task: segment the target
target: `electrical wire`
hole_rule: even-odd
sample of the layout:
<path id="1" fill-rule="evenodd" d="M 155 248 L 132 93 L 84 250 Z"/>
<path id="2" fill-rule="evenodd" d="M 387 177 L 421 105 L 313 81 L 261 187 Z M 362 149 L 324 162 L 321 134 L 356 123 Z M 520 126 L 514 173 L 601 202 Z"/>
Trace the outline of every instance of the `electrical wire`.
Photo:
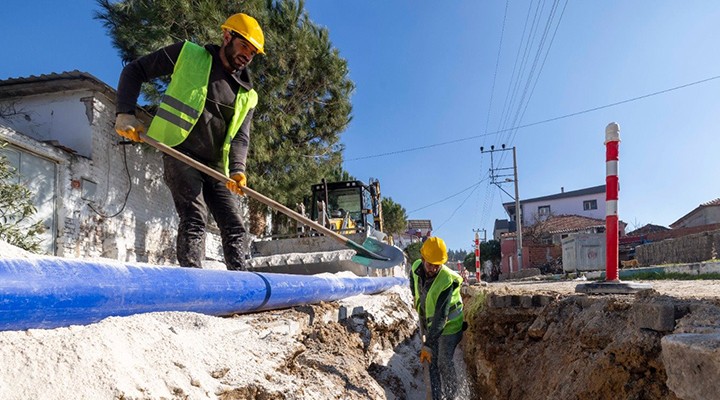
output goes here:
<path id="1" fill-rule="evenodd" d="M 510 104 L 508 103 L 511 99 L 512 88 L 514 83 L 516 79 L 516 73 L 518 73 L 517 78 L 519 80 L 519 72 L 517 69 L 524 40 L 526 31 L 527 31 L 529 18 L 532 10 L 532 5 L 533 1 L 531 0 L 528 5 L 528 9 L 522 33 L 520 37 L 523 38 L 520 44 L 519 44 L 514 63 L 511 76 L 508 82 L 507 90 L 503 104 L 502 112 L 496 130 L 499 130 L 503 128 L 502 121 L 505 121 L 505 116 L 507 112 L 510 108 Z"/>
<path id="2" fill-rule="evenodd" d="M 124 198 L 122 207 L 115 214 L 109 215 L 99 211 L 94 208 L 91 202 L 88 202 L 88 207 L 94 212 L 101 217 L 106 218 L 113 218 L 122 213 L 127 205 L 128 200 L 132 187 L 132 181 L 131 176 L 128 165 L 127 159 L 127 155 L 125 145 L 120 144 L 123 148 L 123 155 L 125 170 L 128 181 L 128 189 L 126 193 Z"/>
<path id="3" fill-rule="evenodd" d="M 520 120 L 519 117 L 524 104 L 526 108 L 530 101 L 530 99 L 527 95 L 534 78 L 536 82 L 539 79 L 541 71 L 536 75 L 535 74 L 541 55 L 542 55 L 545 44 L 557 7 L 558 1 L 556 0 L 553 4 L 546 23 L 536 51 L 532 61 L 530 69 L 519 100 L 517 104 L 517 108 L 512 119 L 512 121 L 509 125 L 514 126 L 518 124 Z M 504 141 L 505 143 L 509 143 L 508 141 Z M 539 29 L 539 23 L 537 27 Z"/>
<path id="4" fill-rule="evenodd" d="M 514 122 L 510 123 L 512 113 L 521 84 L 522 77 L 525 72 L 530 51 L 539 26 L 539 18 L 544 7 L 544 1 L 542 2 L 538 2 L 527 39 L 524 49 L 517 78 L 514 83 L 509 105 L 506 111 L 505 118 L 502 127 L 506 127 L 515 123 Z"/>
<path id="5" fill-rule="evenodd" d="M 487 131 L 489 124 L 490 117 L 493 103 L 498 69 L 499 69 L 499 64 L 501 53 L 505 30 L 505 26 L 506 22 L 509 3 L 509 0 L 506 0 L 506 2 L 502 25 L 499 45 L 496 60 L 495 69 L 493 75 L 493 79 L 490 94 L 490 98 L 486 120 L 485 131 Z"/>
<path id="6" fill-rule="evenodd" d="M 453 218 L 453 217 L 457 212 L 466 202 L 469 198 L 474 192 L 476 190 L 480 183 L 479 183 L 475 185 L 474 186 L 471 192 L 465 198 L 460 204 L 451 214 L 451 215 L 436 228 L 435 229 L 436 231 L 440 231 L 443 226 Z"/>
<path id="7" fill-rule="evenodd" d="M 509 112 L 503 128 L 510 126 L 516 126 L 521 122 L 526 110 L 530 103 L 535 86 L 539 80 L 544 67 L 544 63 L 554 41 L 555 34 L 562 20 L 562 14 L 557 23 L 555 31 L 549 45 L 545 51 L 546 56 L 540 69 L 538 71 L 538 64 L 543 52 L 547 38 L 552 26 L 559 3 L 559 0 L 554 0 L 552 5 L 534 56 L 527 77 L 523 86 L 522 94 L 514 109 Z M 517 130 L 512 130 L 507 132 L 506 137 L 500 140 L 501 143 L 511 144 Z M 501 164 L 504 161 L 506 154 L 501 154 L 499 160 Z M 533 37 L 539 27 L 539 23 L 533 31 Z M 513 98 L 518 94 L 515 91 Z M 529 90 L 532 85 L 533 90 Z M 516 89 L 520 88 L 519 84 Z M 513 117 L 509 117 L 512 113 Z"/>
<path id="8" fill-rule="evenodd" d="M 537 76 L 531 90 L 524 108 L 520 116 L 518 121 L 521 122 L 526 112 L 531 100 L 538 82 L 539 82 L 539 77 L 543 70 L 559 27 L 562 21 L 569 0 L 566 0 L 560 15 L 546 52 L 542 62 Z M 509 135 L 507 143 L 512 143 L 517 132 L 517 130 L 515 130 Z"/>
<path id="9" fill-rule="evenodd" d="M 438 204 L 448 200 L 461 194 L 467 191 L 468 190 L 475 188 L 488 179 L 486 178 L 483 179 L 464 189 L 456 193 L 446 197 L 442 199 L 427 205 L 407 212 L 408 216 L 410 214 Z"/>
<path id="10" fill-rule="evenodd" d="M 354 161 L 387 156 L 427 149 L 466 141 L 510 131 L 530 127 L 560 120 L 624 104 L 670 92 L 712 81 L 720 78 L 720 74 L 712 77 L 643 95 L 608 104 L 543 120 L 508 128 L 462 138 L 428 145 L 415 147 L 389 152 L 347 159 L 346 161 Z"/>

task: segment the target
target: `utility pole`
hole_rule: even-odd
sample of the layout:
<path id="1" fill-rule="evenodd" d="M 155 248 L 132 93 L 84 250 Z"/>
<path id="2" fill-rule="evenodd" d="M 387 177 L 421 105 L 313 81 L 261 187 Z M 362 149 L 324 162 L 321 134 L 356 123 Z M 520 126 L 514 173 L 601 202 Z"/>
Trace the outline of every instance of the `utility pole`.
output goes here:
<path id="1" fill-rule="evenodd" d="M 491 169 L 490 167 L 491 182 L 497 186 L 505 193 L 515 201 L 516 242 L 518 271 L 522 269 L 522 218 L 520 206 L 519 193 L 518 176 L 516 154 L 516 146 L 510 149 L 506 148 L 505 144 L 501 144 L 501 149 L 495 149 L 495 145 L 491 145 L 490 150 L 484 150 L 484 147 L 480 147 L 481 153 L 490 153 L 491 159 Z M 494 168 L 494 152 L 502 152 L 512 150 L 513 160 L 512 175 L 508 172 L 510 168 Z M 500 184 L 514 182 L 515 196 L 510 195 Z"/>
<path id="2" fill-rule="evenodd" d="M 515 189 L 515 196 L 516 218 L 516 239 L 517 247 L 518 267 L 518 271 L 522 270 L 523 263 L 522 262 L 522 243 L 523 239 L 522 232 L 522 218 L 520 206 L 518 182 L 518 177 L 516 155 L 516 147 L 513 146 L 512 150 L 513 154 L 514 183 Z"/>

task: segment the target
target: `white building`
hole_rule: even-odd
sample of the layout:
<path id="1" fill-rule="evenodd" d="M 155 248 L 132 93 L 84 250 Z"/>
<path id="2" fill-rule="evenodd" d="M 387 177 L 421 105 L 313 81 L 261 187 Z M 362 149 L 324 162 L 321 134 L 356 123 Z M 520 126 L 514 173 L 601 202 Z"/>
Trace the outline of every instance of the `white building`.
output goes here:
<path id="1" fill-rule="evenodd" d="M 64 73 L 0 80 L 0 140 L 10 143 L 3 153 L 19 173 L 19 179 L 31 189 L 38 211 L 36 218 L 43 221 L 46 228 L 42 245 L 46 254 L 68 257 L 103 257 L 132 262 L 137 261 L 161 264 L 174 263 L 177 219 L 171 196 L 163 181 L 163 169 L 159 152 L 145 144 L 122 144 L 122 138 L 114 132 L 115 108 L 115 90 L 88 73 L 73 71 Z M 207 258 L 223 260 L 218 235 L 209 234 L 207 240 Z M 148 122 L 151 116 L 138 109 L 141 118 Z"/>
<path id="2" fill-rule="evenodd" d="M 551 215 L 557 216 L 562 215 L 578 215 L 590 218 L 599 219 L 604 219 L 606 215 L 605 198 L 605 185 L 565 192 L 562 188 L 560 193 L 535 198 L 520 200 L 521 217 L 522 216 L 521 222 L 523 226 L 528 226 L 540 221 L 544 220 Z M 515 221 L 515 201 L 514 202 L 502 203 L 511 221 Z"/>

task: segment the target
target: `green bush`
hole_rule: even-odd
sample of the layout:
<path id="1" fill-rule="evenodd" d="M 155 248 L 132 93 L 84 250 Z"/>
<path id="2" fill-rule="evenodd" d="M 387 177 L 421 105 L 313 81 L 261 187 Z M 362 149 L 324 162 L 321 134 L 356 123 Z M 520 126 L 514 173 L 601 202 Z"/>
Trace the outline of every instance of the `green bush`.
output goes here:
<path id="1" fill-rule="evenodd" d="M 407 246 L 405 250 L 406 253 L 408 257 L 409 262 L 412 264 L 416 260 L 421 258 L 420 249 L 421 248 L 423 243 L 421 242 L 416 242 Z"/>

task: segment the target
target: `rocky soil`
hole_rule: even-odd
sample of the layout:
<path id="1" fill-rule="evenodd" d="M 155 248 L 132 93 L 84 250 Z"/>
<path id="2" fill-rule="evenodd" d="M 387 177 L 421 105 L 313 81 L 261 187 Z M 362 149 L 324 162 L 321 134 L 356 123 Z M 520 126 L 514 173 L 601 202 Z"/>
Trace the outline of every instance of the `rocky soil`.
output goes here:
<path id="1" fill-rule="evenodd" d="M 674 360 L 663 359 L 662 338 L 673 333 L 714 331 L 720 328 L 720 281 L 654 281 L 652 289 L 633 295 L 593 295 L 575 294 L 575 282 L 521 282 L 510 284 L 492 284 L 484 288 L 472 287 L 467 292 L 469 330 L 464 342 L 464 356 L 468 366 L 473 395 L 477 399 L 655 399 L 702 398 L 698 397 L 680 397 L 684 392 L 676 385 L 668 385 L 667 363 Z"/>

